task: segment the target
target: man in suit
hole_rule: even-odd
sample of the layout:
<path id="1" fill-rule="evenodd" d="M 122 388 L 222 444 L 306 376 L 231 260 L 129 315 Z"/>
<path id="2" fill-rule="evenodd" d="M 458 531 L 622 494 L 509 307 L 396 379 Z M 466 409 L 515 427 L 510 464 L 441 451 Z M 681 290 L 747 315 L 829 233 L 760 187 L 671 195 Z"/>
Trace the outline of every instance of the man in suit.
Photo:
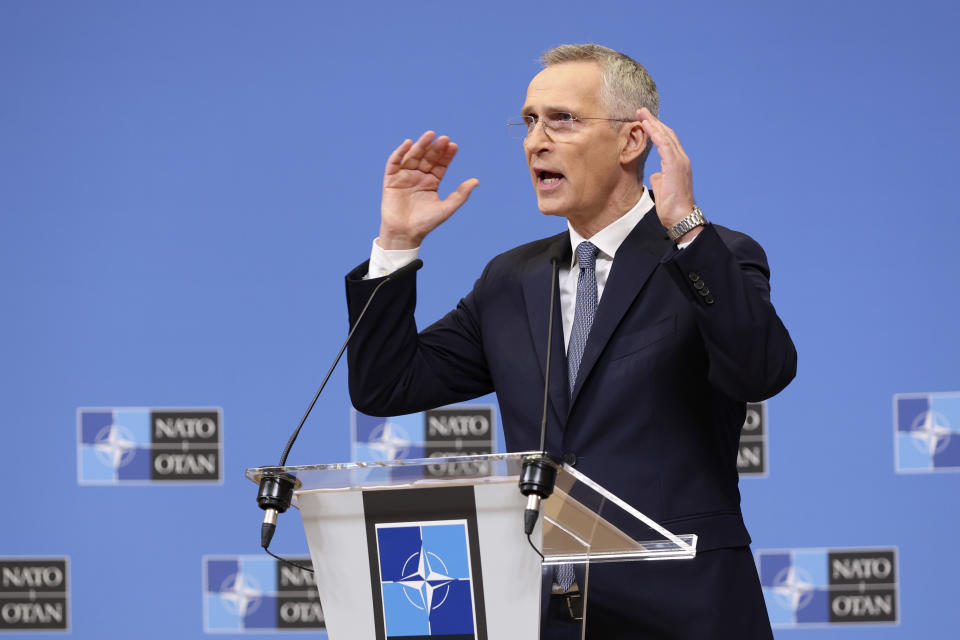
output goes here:
<path id="1" fill-rule="evenodd" d="M 398 415 L 497 392 L 508 451 L 538 450 L 554 257 L 559 267 L 549 399 L 546 448 L 674 532 L 698 534 L 698 557 L 684 562 L 638 562 L 590 567 L 587 633 L 589 638 L 772 638 L 740 508 L 736 456 L 746 403 L 777 394 L 795 376 L 796 351 L 769 298 L 769 271 L 763 250 L 750 237 L 707 222 L 694 200 L 690 162 L 673 131 L 657 119 L 657 89 L 644 68 L 625 55 L 596 45 L 565 45 L 545 53 L 543 70 L 529 84 L 519 126 L 540 211 L 567 219 L 566 233 L 517 247 L 491 260 L 471 292 L 445 317 L 419 333 L 414 323 L 415 269 L 403 271 L 376 296 L 349 349 L 351 398 L 358 410 L 375 415 Z M 381 277 L 413 261 L 423 239 L 465 202 L 478 181 L 468 180 L 444 200 L 436 189 L 458 148 L 447 138 L 427 132 L 418 141 L 406 140 L 389 157 L 385 171 L 380 232 L 371 259 L 347 275 L 347 298 L 353 322 Z M 663 170 L 649 177 L 653 193 L 643 186 L 643 165 L 652 143 L 658 149 Z"/>

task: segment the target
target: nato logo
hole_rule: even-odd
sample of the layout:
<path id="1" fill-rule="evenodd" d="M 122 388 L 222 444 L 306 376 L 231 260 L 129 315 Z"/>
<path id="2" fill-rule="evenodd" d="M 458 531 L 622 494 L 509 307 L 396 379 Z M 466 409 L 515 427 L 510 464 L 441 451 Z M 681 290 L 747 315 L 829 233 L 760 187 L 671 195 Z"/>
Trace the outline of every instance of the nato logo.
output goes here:
<path id="1" fill-rule="evenodd" d="M 314 578 L 312 573 L 265 556 L 253 555 L 209 556 L 203 558 L 204 586 L 204 629 L 206 633 L 239 633 L 246 632 L 265 633 L 281 631 L 315 631 L 325 629 L 324 619 Z M 310 566 L 310 558 L 291 558 L 298 564 Z"/>
<path id="2" fill-rule="evenodd" d="M 763 592 L 771 623 L 776 628 L 898 622 L 897 548 L 879 549 L 816 549 L 766 550 L 757 552 L 758 568 Z"/>
<path id="3" fill-rule="evenodd" d="M 449 457 L 494 453 L 496 445 L 496 427 L 494 407 L 487 405 L 455 405 L 402 416 L 385 418 L 369 416 L 355 410 L 351 414 L 352 448 L 352 460 L 365 462 L 387 460 Z M 487 473 L 486 469 L 475 468 L 478 463 L 446 463 L 426 466 L 424 473 L 429 477 L 469 476 Z M 392 470 L 375 470 L 380 473 L 394 476 L 404 471 Z"/>
<path id="4" fill-rule="evenodd" d="M 19 632 L 36 631 L 69 631 L 69 602 L 68 557 L 0 557 L 0 632 L 13 631 Z"/>
<path id="5" fill-rule="evenodd" d="M 411 523 L 377 523 L 376 528 L 377 554 L 383 611 L 384 637 L 408 640 L 435 637 L 477 639 L 476 622 L 466 519 Z"/>
<path id="6" fill-rule="evenodd" d="M 222 462 L 222 417 L 220 409 L 171 408 L 167 409 L 132 408 L 80 408 L 77 413 L 78 431 L 78 480 L 81 485 L 138 484 L 164 482 L 220 482 Z"/>
<path id="7" fill-rule="evenodd" d="M 767 419 L 767 402 L 747 403 L 745 419 L 741 429 L 737 459 L 737 468 L 741 477 L 766 477 L 768 472 Z"/>
<path id="8" fill-rule="evenodd" d="M 894 396 L 894 419 L 896 471 L 900 473 L 925 473 L 949 471 L 960 471 L 960 393 L 929 393 L 925 394 L 898 394 Z"/>
<path id="9" fill-rule="evenodd" d="M 354 461 L 390 461 L 399 459 L 418 458 L 425 458 L 425 442 L 423 424 L 423 414 L 419 413 L 387 418 L 369 416 L 353 409 L 351 416 L 352 446 L 352 457 Z"/>

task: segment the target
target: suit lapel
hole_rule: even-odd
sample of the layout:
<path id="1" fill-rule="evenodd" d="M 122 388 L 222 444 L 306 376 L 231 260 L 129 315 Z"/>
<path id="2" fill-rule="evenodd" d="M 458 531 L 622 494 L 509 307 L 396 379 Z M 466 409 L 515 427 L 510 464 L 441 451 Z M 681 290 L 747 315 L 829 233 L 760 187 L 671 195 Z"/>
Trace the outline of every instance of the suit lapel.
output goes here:
<path id="1" fill-rule="evenodd" d="M 544 251 L 531 259 L 525 266 L 521 279 L 526 310 L 532 338 L 534 344 L 541 373 L 545 375 L 550 308 L 551 279 L 553 270 L 550 258 L 554 255 L 560 255 L 560 266 L 571 260 L 569 233 L 565 232 L 550 239 Z M 554 302 L 550 383 L 549 396 L 558 424 L 564 424 L 568 413 L 569 399 L 559 288 L 558 283 Z"/>
<path id="2" fill-rule="evenodd" d="M 644 285 L 673 244 L 660 222 L 655 207 L 647 212 L 618 249 L 600 301 L 582 358 L 570 404 L 572 408 L 585 382 L 616 328 Z"/>

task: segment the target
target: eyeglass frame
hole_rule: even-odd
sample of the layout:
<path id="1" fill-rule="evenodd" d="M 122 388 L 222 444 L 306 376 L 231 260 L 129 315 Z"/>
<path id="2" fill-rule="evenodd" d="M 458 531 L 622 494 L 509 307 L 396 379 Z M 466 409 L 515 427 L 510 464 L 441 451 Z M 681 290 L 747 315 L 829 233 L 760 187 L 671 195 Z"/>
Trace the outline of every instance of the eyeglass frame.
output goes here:
<path id="1" fill-rule="evenodd" d="M 524 124 L 527 128 L 526 133 L 519 139 L 524 140 L 534 132 L 538 124 L 543 124 L 545 134 L 552 138 L 551 133 L 556 133 L 560 130 L 549 124 L 548 118 L 538 118 L 531 124 L 530 120 L 536 117 L 528 114 L 521 117 L 521 122 L 513 121 L 507 122 L 508 131 L 514 130 L 513 127 L 518 127 Z M 579 116 L 570 112 L 562 111 L 551 111 L 545 115 L 566 115 L 570 116 L 571 120 L 565 120 L 560 122 L 579 122 L 587 120 L 601 120 L 625 123 L 633 122 L 636 120 L 601 117 L 595 117 Z"/>

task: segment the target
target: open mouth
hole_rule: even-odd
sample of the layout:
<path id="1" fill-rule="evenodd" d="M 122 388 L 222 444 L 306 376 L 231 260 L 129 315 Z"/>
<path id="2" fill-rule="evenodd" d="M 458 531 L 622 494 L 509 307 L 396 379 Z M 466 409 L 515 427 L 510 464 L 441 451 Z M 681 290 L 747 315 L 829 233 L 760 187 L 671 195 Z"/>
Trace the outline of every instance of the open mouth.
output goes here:
<path id="1" fill-rule="evenodd" d="M 542 170 L 537 172 L 538 182 L 541 187 L 546 188 L 552 188 L 559 184 L 564 178 L 563 174 Z"/>

